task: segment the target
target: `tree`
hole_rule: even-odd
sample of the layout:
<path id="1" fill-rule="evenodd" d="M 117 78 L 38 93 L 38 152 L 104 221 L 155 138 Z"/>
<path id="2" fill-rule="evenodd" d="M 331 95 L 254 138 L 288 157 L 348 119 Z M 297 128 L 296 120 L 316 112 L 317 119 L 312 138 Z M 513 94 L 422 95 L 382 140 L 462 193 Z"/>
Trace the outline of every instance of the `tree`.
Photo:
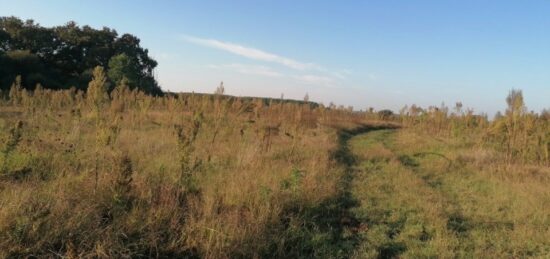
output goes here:
<path id="1" fill-rule="evenodd" d="M 122 79 L 124 78 L 128 79 L 126 83 L 131 87 L 135 87 L 138 86 L 140 76 L 138 68 L 136 63 L 131 60 L 126 54 L 122 53 L 112 57 L 109 62 L 109 67 L 108 76 L 111 81 L 116 84 L 119 84 Z"/>
<path id="2" fill-rule="evenodd" d="M 148 50 L 141 47 L 139 38 L 129 34 L 124 34 L 119 37 L 116 31 L 106 27 L 95 29 L 89 26 L 79 26 L 74 22 L 69 22 L 62 26 L 50 27 L 43 27 L 31 20 L 23 21 L 16 17 L 0 17 L 0 71 L 0 89 L 8 89 L 11 83 L 12 78 L 19 74 L 23 77 L 25 86 L 33 87 L 38 83 L 53 89 L 67 89 L 72 86 L 85 90 L 87 85 L 92 78 L 93 71 L 96 66 L 109 67 L 114 67 L 113 75 L 109 74 L 110 80 L 117 84 L 123 76 L 127 77 L 131 85 L 149 94 L 163 94 L 153 75 L 153 70 L 157 66 L 157 62 L 148 56 Z"/>
<path id="3" fill-rule="evenodd" d="M 214 93 L 214 94 L 219 95 L 223 95 L 225 93 L 225 89 L 223 84 L 223 80 L 218 87 L 216 89 Z"/>
<path id="4" fill-rule="evenodd" d="M 9 45 L 9 34 L 6 32 L 2 30 L 0 30 L 0 55 L 2 55 L 7 49 Z"/>
<path id="5" fill-rule="evenodd" d="M 523 98 L 522 91 L 518 90 L 512 89 L 506 99 L 507 104 L 506 117 L 507 141 L 507 151 L 508 161 L 510 162 L 515 153 L 517 152 L 519 147 L 518 138 L 520 134 L 521 119 L 525 115 L 526 109 Z"/>
<path id="6" fill-rule="evenodd" d="M 525 108 L 522 92 L 523 91 L 519 90 L 512 89 L 506 99 L 506 100 L 508 107 L 506 111 L 507 115 L 513 118 L 516 118 L 522 116 L 526 111 L 526 106 Z"/>
<path id="7" fill-rule="evenodd" d="M 394 115 L 393 111 L 388 109 L 383 109 L 385 110 L 380 110 L 378 113 L 379 118 L 383 120 L 389 119 L 390 118 Z"/>
<path id="8" fill-rule="evenodd" d="M 462 102 L 456 102 L 455 107 L 455 111 L 457 115 L 460 115 L 462 113 L 462 109 L 463 105 Z"/>
<path id="9" fill-rule="evenodd" d="M 135 60 L 138 64 L 139 70 L 144 76 L 152 77 L 154 68 L 157 66 L 157 62 L 148 56 L 148 49 L 143 49 L 140 45 L 140 39 L 130 34 L 124 34 L 119 38 L 117 38 L 113 44 L 114 51 L 117 53 L 124 53 Z"/>

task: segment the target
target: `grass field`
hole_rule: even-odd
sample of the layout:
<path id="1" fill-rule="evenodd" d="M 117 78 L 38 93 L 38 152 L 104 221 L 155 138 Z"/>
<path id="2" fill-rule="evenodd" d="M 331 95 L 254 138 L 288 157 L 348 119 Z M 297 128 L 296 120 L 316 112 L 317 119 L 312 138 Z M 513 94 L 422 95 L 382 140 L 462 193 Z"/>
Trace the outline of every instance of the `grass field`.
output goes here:
<path id="1" fill-rule="evenodd" d="M 124 100 L 115 98 L 99 108 L 85 100 L 66 99 L 65 93 L 57 92 L 50 98 L 33 97 L 31 107 L 4 103 L 0 108 L 0 123 L 2 146 L 0 181 L 0 257 L 52 256 L 83 257 L 193 257 L 216 258 L 239 257 L 344 257 L 352 251 L 352 238 L 345 236 L 340 221 L 346 209 L 342 182 L 348 172 L 347 167 L 341 160 L 347 156 L 339 132 L 360 127 L 364 119 L 344 111 L 323 111 L 298 103 L 277 102 L 267 105 L 263 99 L 245 100 L 209 96 L 153 97 L 128 93 Z M 62 107 L 56 107 L 50 99 L 60 98 Z"/>
<path id="2" fill-rule="evenodd" d="M 437 109 L 417 115 L 392 115 L 361 112 L 301 102 L 256 98 L 244 99 L 220 95 L 172 94 L 156 98 L 120 85 L 109 94 L 103 84 L 102 70 L 98 69 L 88 92 L 38 90 L 31 92 L 15 87 L 0 105 L 0 258 L 37 257 L 98 258 L 273 258 L 517 258 L 550 256 L 550 170 L 547 164 L 550 132 L 546 115 L 516 113 L 490 122 L 486 118 L 468 113 L 449 115 Z"/>
<path id="3" fill-rule="evenodd" d="M 358 258 L 394 257 L 413 258 L 503 258 L 550 257 L 550 170 L 544 167 L 519 167 L 507 168 L 497 161 L 489 151 L 477 148 L 475 144 L 451 139 L 438 139 L 424 133 L 404 129 L 400 130 L 383 130 L 357 136 L 351 140 L 352 150 L 360 162 L 354 167 L 353 196 L 362 203 L 352 211 L 365 229 L 361 234 L 362 243 L 354 255 Z"/>

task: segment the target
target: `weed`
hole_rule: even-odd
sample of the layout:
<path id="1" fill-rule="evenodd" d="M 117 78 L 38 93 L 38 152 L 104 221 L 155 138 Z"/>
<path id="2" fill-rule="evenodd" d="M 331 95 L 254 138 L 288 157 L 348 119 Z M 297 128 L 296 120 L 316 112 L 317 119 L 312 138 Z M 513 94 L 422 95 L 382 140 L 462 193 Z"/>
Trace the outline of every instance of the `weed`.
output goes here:
<path id="1" fill-rule="evenodd" d="M 113 198 L 115 203 L 118 207 L 127 208 L 130 206 L 131 198 L 133 176 L 134 170 L 130 159 L 127 154 L 123 154 L 118 158 L 117 165 L 114 172 L 115 176 L 113 184 L 114 185 L 113 189 L 114 193 Z"/>
<path id="2" fill-rule="evenodd" d="M 21 121 L 17 121 L 13 128 L 10 129 L 7 140 L 6 140 L 1 152 L 2 152 L 2 166 L 0 170 L 0 173 L 5 174 L 7 173 L 9 161 L 10 156 L 16 148 L 20 142 L 22 138 L 22 132 L 23 122 Z"/>

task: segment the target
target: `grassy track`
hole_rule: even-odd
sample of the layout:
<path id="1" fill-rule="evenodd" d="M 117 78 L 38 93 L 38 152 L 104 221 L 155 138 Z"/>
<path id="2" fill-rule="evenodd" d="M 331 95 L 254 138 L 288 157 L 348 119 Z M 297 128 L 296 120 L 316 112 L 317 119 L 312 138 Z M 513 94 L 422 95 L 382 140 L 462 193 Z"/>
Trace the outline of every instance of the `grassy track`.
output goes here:
<path id="1" fill-rule="evenodd" d="M 354 256 L 358 258 L 487 258 L 550 257 L 550 217 L 544 209 L 550 202 L 547 177 L 544 181 L 527 178 L 522 181 L 499 176 L 487 168 L 466 159 L 471 151 L 467 144 L 447 142 L 406 130 L 379 130 L 356 136 L 350 140 L 350 150 L 357 157 L 351 189 L 352 195 L 361 205 L 353 209 L 354 217 L 361 222 L 361 243 Z"/>

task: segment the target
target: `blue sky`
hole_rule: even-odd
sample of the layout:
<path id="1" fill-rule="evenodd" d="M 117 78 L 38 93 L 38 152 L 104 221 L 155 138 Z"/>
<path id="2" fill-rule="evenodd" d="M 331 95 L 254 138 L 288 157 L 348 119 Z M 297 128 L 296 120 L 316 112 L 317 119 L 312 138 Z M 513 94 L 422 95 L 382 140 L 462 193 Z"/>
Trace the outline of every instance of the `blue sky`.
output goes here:
<path id="1" fill-rule="evenodd" d="M 550 107 L 550 1 L 312 1 L 102 1 L 52 1 L 0 0 L 0 16 L 14 15 L 24 19 L 32 19 L 45 26 L 61 25 L 70 20 L 96 27 L 107 26 L 115 29 L 120 33 L 132 33 L 142 39 L 142 43 L 159 63 L 155 73 L 164 90 L 176 91 L 213 92 L 221 80 L 225 83 L 226 93 L 235 95 L 279 97 L 284 94 L 285 98 L 302 99 L 306 92 L 315 101 L 355 106 L 355 110 L 371 107 L 397 110 L 406 104 L 415 104 L 424 106 L 446 104 L 452 107 L 457 100 L 479 112 L 494 113 L 505 108 L 505 98 L 510 88 L 522 89 L 528 109 L 538 111 Z"/>

